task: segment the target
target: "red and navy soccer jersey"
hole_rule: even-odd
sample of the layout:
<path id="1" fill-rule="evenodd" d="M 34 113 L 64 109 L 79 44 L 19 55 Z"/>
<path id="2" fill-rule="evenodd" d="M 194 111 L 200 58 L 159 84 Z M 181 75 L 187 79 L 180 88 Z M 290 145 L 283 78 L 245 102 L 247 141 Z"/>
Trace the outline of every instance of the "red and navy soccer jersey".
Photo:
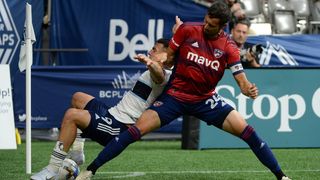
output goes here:
<path id="1" fill-rule="evenodd" d="M 169 43 L 169 47 L 176 52 L 175 63 L 175 71 L 172 75 L 171 83 L 168 86 L 167 93 L 179 100 L 185 102 L 198 102 L 212 96 L 213 93 L 217 84 L 221 79 L 226 68 L 231 68 L 233 75 L 243 72 L 240 60 L 240 53 L 238 48 L 234 42 L 223 30 L 215 39 L 209 39 L 205 38 L 203 33 L 204 23 L 184 23 L 179 28 Z"/>

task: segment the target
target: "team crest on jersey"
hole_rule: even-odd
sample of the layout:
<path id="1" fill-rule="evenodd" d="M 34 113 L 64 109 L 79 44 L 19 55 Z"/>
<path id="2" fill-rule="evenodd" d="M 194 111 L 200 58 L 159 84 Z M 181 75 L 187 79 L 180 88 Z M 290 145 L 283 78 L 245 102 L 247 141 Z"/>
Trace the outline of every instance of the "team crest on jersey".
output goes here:
<path id="1" fill-rule="evenodd" d="M 214 55 L 216 58 L 220 58 L 223 54 L 223 51 L 222 51 L 218 49 L 214 49 Z"/>
<path id="2" fill-rule="evenodd" d="M 153 104 L 153 106 L 158 107 L 164 104 L 162 103 L 164 102 L 159 101 L 155 101 Z"/>

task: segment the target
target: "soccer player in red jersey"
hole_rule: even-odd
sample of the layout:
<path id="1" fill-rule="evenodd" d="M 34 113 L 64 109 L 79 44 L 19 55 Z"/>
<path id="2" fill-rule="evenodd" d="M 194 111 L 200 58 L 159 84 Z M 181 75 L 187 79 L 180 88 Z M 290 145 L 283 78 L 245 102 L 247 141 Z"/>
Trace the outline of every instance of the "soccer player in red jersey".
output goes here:
<path id="1" fill-rule="evenodd" d="M 142 135 L 165 125 L 169 123 L 183 114 L 195 116 L 208 124 L 219 128 L 240 138 L 248 144 L 261 163 L 271 170 L 274 175 L 279 179 L 289 179 L 282 171 L 278 163 L 271 150 L 265 142 L 259 138 L 253 127 L 250 126 L 241 115 L 222 99 L 215 91 L 216 86 L 223 76 L 225 69 L 230 68 L 235 79 L 243 94 L 253 99 L 258 96 L 258 88 L 252 83 L 248 81 L 242 67 L 240 60 L 240 52 L 236 45 L 223 30 L 230 17 L 230 11 L 227 5 L 222 1 L 214 1 L 212 5 L 208 10 L 203 23 L 185 23 L 180 26 L 169 43 L 168 56 L 164 64 L 168 66 L 174 65 L 173 73 L 164 93 L 159 97 L 149 109 L 144 112 L 134 126 L 132 126 L 111 141 L 92 163 L 91 163 L 83 174 L 94 174 L 99 167 L 119 154 L 130 144 L 140 139 Z M 143 58 L 139 58 L 140 62 L 149 63 Z M 83 176 L 80 174 L 79 179 Z"/>

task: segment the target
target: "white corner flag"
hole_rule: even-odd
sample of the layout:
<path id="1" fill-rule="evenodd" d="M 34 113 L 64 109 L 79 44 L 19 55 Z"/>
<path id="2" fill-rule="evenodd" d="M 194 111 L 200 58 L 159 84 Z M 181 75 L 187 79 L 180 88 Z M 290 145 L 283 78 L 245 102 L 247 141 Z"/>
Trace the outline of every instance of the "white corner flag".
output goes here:
<path id="1" fill-rule="evenodd" d="M 33 56 L 33 52 L 32 45 L 36 40 L 34 31 L 32 23 L 32 14 L 31 5 L 28 3 L 26 3 L 26 15 L 24 31 L 24 40 L 21 44 L 20 56 L 19 63 L 19 68 L 21 72 L 25 70 L 26 70 L 26 172 L 27 174 L 31 174 L 31 68 Z"/>
<path id="2" fill-rule="evenodd" d="M 32 23 L 32 16 L 31 5 L 28 3 L 26 3 L 26 17 L 24 27 L 24 38 L 22 42 L 21 41 L 21 45 L 19 57 L 19 68 L 20 72 L 26 70 L 27 66 L 27 64 L 31 67 L 32 63 L 32 56 L 33 54 L 32 49 L 32 45 L 36 40 L 34 31 Z M 31 57 L 31 58 L 28 58 L 28 54 Z M 27 63 L 27 62 L 28 60 L 30 63 Z"/>

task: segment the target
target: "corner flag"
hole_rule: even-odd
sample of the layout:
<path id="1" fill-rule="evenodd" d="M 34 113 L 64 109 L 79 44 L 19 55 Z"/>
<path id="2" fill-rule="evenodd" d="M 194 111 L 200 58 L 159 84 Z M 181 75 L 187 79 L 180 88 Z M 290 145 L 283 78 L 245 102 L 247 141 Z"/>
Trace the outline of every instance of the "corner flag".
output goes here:
<path id="1" fill-rule="evenodd" d="M 19 68 L 21 72 L 25 70 L 26 70 L 26 172 L 27 174 L 31 174 L 31 68 L 33 56 L 32 43 L 36 42 L 35 35 L 32 23 L 32 16 L 31 5 L 28 3 L 26 3 L 26 15 L 24 31 L 24 40 L 21 44 L 20 57 L 19 64 Z"/>
<path id="2" fill-rule="evenodd" d="M 26 5 L 26 16 L 24 28 L 24 38 L 22 42 L 21 43 L 21 47 L 19 57 L 19 69 L 21 72 L 25 70 L 27 68 L 31 68 L 32 62 L 32 53 L 33 55 L 32 49 L 32 45 L 36 40 L 34 31 L 32 23 L 32 17 L 31 6 L 28 2 Z M 30 67 L 27 67 L 27 64 L 29 64 Z M 28 60 L 30 63 L 27 63 Z"/>

